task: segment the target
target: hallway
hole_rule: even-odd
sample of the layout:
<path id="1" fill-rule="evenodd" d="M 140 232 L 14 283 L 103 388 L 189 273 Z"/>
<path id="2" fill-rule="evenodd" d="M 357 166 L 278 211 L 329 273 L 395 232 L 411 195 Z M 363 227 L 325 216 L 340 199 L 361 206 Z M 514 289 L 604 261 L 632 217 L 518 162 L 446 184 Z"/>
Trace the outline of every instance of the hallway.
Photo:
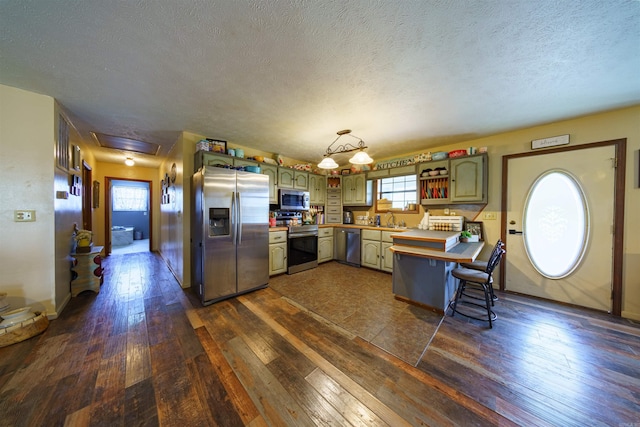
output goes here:
<path id="1" fill-rule="evenodd" d="M 496 307 L 499 316 L 492 329 L 447 315 L 417 367 L 411 366 L 334 323 L 289 302 L 271 287 L 202 308 L 187 289 L 182 291 L 159 255 L 148 252 L 105 258 L 106 279 L 98 295 L 87 291 L 72 299 L 63 314 L 39 337 L 0 349 L 0 426 L 85 425 L 123 426 L 138 425 L 196 426 L 271 425 L 577 425 L 617 425 L 637 422 L 640 411 L 640 328 L 631 322 L 601 314 L 502 293 Z M 297 282 L 299 275 L 277 277 L 279 282 Z M 322 265 L 313 272 L 320 278 L 328 266 Z M 406 332 L 396 339 L 413 340 Z"/>

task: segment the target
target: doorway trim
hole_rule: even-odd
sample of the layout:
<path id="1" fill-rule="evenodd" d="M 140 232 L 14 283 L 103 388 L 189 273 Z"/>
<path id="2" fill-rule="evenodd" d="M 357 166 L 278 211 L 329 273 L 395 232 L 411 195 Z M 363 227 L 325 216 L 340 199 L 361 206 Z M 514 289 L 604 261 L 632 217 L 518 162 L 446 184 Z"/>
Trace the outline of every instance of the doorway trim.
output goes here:
<path id="1" fill-rule="evenodd" d="M 82 189 L 82 220 L 83 224 L 82 228 L 86 230 L 93 230 L 93 216 L 92 171 L 91 167 L 84 159 L 82 162 L 82 180 L 83 184 Z"/>
<path id="2" fill-rule="evenodd" d="M 120 181 L 131 181 L 148 183 L 149 189 L 149 247 L 149 252 L 152 251 L 154 237 L 153 228 L 153 206 L 154 206 L 152 181 L 146 180 L 126 178 L 105 176 L 105 184 L 104 188 L 105 194 L 104 214 L 105 234 L 105 255 L 108 256 L 112 253 L 111 229 L 112 219 L 112 199 L 111 195 L 112 183 L 113 180 Z"/>
<path id="3" fill-rule="evenodd" d="M 622 306 L 622 273 L 624 249 L 624 217 L 625 195 L 626 153 L 627 138 L 618 139 L 559 148 L 547 149 L 534 152 L 525 152 L 502 156 L 501 227 L 501 239 L 506 242 L 507 226 L 507 219 L 505 214 L 507 209 L 508 183 L 508 167 L 510 159 L 528 157 L 607 146 L 615 146 L 615 157 L 614 183 L 614 218 L 612 266 L 612 315 L 621 316 Z M 500 290 L 505 291 L 505 281 L 506 263 L 502 262 L 500 266 Z M 508 247 L 504 256 L 508 257 Z"/>

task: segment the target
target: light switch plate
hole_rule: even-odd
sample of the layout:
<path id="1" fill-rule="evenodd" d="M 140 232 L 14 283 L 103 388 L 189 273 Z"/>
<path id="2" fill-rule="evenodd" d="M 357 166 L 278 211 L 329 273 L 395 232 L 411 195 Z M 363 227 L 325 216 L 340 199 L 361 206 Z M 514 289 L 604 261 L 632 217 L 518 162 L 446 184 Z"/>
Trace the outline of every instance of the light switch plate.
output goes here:
<path id="1" fill-rule="evenodd" d="M 483 218 L 486 220 L 496 220 L 497 218 L 497 214 L 494 212 L 485 212 Z"/>
<path id="2" fill-rule="evenodd" d="M 36 219 L 36 211 L 34 210 L 15 210 L 14 213 L 14 221 L 17 222 L 34 222 Z"/>

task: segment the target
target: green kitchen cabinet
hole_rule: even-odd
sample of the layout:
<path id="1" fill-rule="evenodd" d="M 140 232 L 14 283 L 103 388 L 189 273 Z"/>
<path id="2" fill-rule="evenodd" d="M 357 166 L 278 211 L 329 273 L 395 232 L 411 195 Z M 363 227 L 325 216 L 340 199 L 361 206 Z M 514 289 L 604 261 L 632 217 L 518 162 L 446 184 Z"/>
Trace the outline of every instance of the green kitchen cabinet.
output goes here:
<path id="1" fill-rule="evenodd" d="M 278 274 L 285 273 L 287 270 L 287 231 L 273 231 L 269 233 L 269 275 L 272 276 Z"/>
<path id="2" fill-rule="evenodd" d="M 269 177 L 269 204 L 278 204 L 278 167 L 273 165 L 261 164 L 261 173 Z"/>
<path id="3" fill-rule="evenodd" d="M 325 205 L 327 185 L 326 176 L 322 175 L 310 174 L 308 176 L 310 199 L 310 205 Z"/>
<path id="4" fill-rule="evenodd" d="M 367 182 L 366 175 L 362 173 L 363 174 L 346 175 L 342 177 L 342 204 L 345 206 L 365 206 L 368 204 L 367 189 Z"/>

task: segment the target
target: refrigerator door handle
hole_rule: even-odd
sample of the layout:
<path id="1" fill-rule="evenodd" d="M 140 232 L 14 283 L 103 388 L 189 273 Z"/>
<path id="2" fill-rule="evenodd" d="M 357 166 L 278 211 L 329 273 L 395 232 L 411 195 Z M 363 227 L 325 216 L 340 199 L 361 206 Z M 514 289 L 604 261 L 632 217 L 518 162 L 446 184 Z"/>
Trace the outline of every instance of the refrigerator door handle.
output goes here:
<path id="1" fill-rule="evenodd" d="M 232 191 L 231 206 L 231 212 L 230 217 L 231 225 L 232 239 L 232 243 L 235 247 L 236 244 L 237 236 L 237 212 L 236 214 L 237 209 L 235 201 L 236 199 L 236 193 Z"/>
<path id="2" fill-rule="evenodd" d="M 238 217 L 237 219 L 238 235 L 237 242 L 239 246 L 242 242 L 242 211 L 241 200 L 241 196 L 240 191 L 236 193 L 237 203 L 237 207 Z"/>

